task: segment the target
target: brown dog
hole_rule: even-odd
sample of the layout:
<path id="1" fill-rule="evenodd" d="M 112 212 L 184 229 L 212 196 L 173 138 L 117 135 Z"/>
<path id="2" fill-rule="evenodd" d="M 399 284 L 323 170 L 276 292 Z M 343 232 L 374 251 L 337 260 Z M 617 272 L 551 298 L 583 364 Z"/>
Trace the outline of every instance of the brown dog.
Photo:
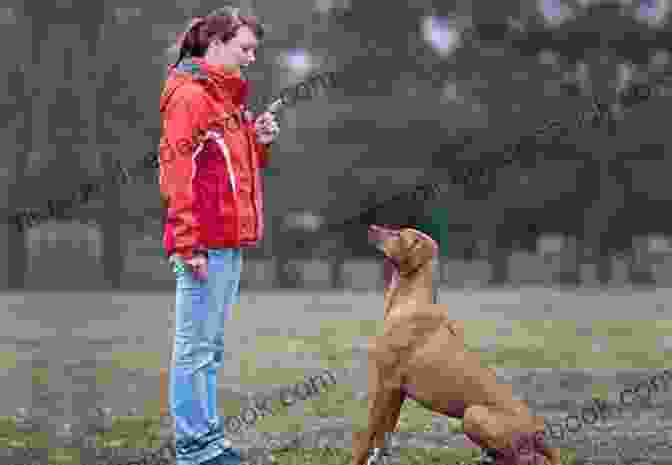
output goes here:
<path id="1" fill-rule="evenodd" d="M 463 419 L 464 432 L 471 440 L 486 450 L 486 454 L 498 464 L 520 464 L 520 457 L 539 453 L 552 465 L 560 465 L 560 451 L 550 447 L 543 440 L 544 418 L 533 416 L 524 401 L 514 399 L 511 386 L 497 382 L 494 370 L 482 367 L 478 355 L 465 350 L 463 326 L 456 321 L 447 319 L 447 306 L 433 303 L 432 259 L 438 254 L 437 244 L 431 237 L 412 229 L 394 229 L 370 226 L 369 237 L 385 255 L 384 327 L 382 335 L 375 338 L 369 353 L 368 431 L 353 433 L 353 465 L 363 465 L 372 447 L 377 447 L 368 464 L 375 464 L 385 446 L 386 435 L 395 429 L 403 402 L 406 397 L 412 398 L 433 411 L 446 415 Z"/>

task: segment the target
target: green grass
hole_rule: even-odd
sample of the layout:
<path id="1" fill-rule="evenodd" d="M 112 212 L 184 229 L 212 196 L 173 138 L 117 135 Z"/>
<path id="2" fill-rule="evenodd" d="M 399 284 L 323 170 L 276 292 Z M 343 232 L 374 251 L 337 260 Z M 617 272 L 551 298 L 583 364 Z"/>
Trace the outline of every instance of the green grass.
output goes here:
<path id="1" fill-rule="evenodd" d="M 16 352 L 0 352 L 0 369 L 7 369 L 16 368 L 17 356 Z"/>
<path id="2" fill-rule="evenodd" d="M 309 464 L 332 465 L 343 465 L 350 464 L 352 457 L 351 452 L 347 450 L 330 448 L 322 449 L 303 449 L 299 451 L 281 451 L 275 454 L 277 461 L 277 465 L 298 465 Z M 436 449 L 430 450 L 411 448 L 406 448 L 401 453 L 401 457 L 398 463 L 406 465 L 424 465 L 433 464 L 442 465 L 455 463 L 459 461 L 474 461 L 479 457 L 480 453 L 474 450 L 444 449 Z"/>
<path id="3" fill-rule="evenodd" d="M 575 322 L 567 320 L 510 320 L 511 334 L 498 334 L 496 322 L 488 320 L 470 320 L 465 322 L 465 337 L 468 348 L 476 350 L 483 339 L 496 342 L 496 350 L 480 353 L 485 366 L 513 368 L 610 368 L 615 369 L 636 368 L 663 369 L 671 366 L 672 351 L 662 351 L 657 347 L 658 338 L 668 335 L 672 329 L 672 320 L 643 321 L 639 320 L 600 320 L 593 323 L 591 336 L 578 335 Z M 259 336 L 254 339 L 256 350 L 240 353 L 241 383 L 291 385 L 306 378 L 302 369 L 288 368 L 262 368 L 257 366 L 257 354 L 295 353 L 314 358 L 325 369 L 349 368 L 352 360 L 351 345 L 381 333 L 383 322 L 374 320 L 352 321 L 323 321 L 318 335 L 274 336 Z M 301 431 L 304 427 L 303 416 L 350 418 L 356 428 L 366 427 L 366 401 L 356 401 L 350 385 L 338 382 L 314 398 L 296 402 L 303 407 L 303 415 L 288 415 L 288 408 L 274 398 L 271 405 L 276 415 L 258 420 L 256 429 L 265 432 Z M 99 447 L 139 448 L 144 447 L 159 448 L 159 400 L 146 401 L 143 417 L 116 417 L 112 430 L 97 436 Z M 113 357 L 115 369 L 101 369 L 97 375 L 98 383 L 110 383 L 117 370 L 142 369 L 159 371 L 161 354 L 146 352 L 117 352 Z M 277 454 L 278 465 L 299 463 L 328 465 L 349 463 L 350 451 L 328 449 L 287 451 Z M 418 463 L 451 463 L 472 458 L 478 451 L 445 449 L 425 450 L 404 449 L 401 464 L 408 465 Z M 413 401 L 406 401 L 402 409 L 399 430 L 407 432 L 425 432 L 431 430 L 431 421 L 434 414 Z M 18 432 L 4 419 L 0 424 L 0 447 L 36 447 L 44 441 L 43 437 Z M 240 402 L 229 399 L 219 399 L 221 416 L 237 415 L 243 407 Z M 54 451 L 54 463 L 78 463 L 73 451 Z M 592 387 L 593 394 L 602 397 L 619 390 L 620 386 L 596 385 Z M 46 369 L 34 371 L 34 383 L 48 382 Z M 9 353 L 1 353 L 0 366 L 15 363 Z M 573 464 L 573 450 L 564 450 L 564 464 Z M 593 337 L 599 337 L 603 352 L 593 352 Z M 453 418 L 450 429 L 461 432 L 461 422 Z"/>
<path id="4" fill-rule="evenodd" d="M 434 464 L 439 465 L 452 464 L 460 462 L 476 462 L 480 455 L 479 451 L 475 449 L 438 448 L 434 449 L 406 448 L 400 452 L 400 457 L 396 463 L 403 465 L 427 465 Z M 305 464 L 326 465 L 349 465 L 352 458 L 351 451 L 340 449 L 325 448 L 323 449 L 303 449 L 299 451 L 285 450 L 274 454 L 278 465 L 301 465 Z M 574 465 L 575 453 L 571 452 L 562 457 L 562 465 Z"/>
<path id="5" fill-rule="evenodd" d="M 163 445 L 159 437 L 160 427 L 160 418 L 156 416 L 126 416 L 122 417 L 113 417 L 113 424 L 111 430 L 96 434 L 94 447 L 102 449 L 106 448 L 135 450 L 143 448 L 159 449 Z M 80 463 L 80 450 L 76 448 L 58 448 L 50 446 L 47 433 L 29 433 L 17 431 L 14 417 L 0 417 L 0 448 L 33 449 L 49 448 L 48 465 L 70 465 Z"/>

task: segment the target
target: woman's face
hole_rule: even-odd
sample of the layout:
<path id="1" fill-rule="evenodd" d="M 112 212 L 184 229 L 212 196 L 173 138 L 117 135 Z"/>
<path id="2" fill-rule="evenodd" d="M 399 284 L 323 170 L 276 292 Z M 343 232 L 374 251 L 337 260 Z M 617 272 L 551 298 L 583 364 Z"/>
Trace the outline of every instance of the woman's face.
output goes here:
<path id="1" fill-rule="evenodd" d="M 252 30 L 248 26 L 243 26 L 239 28 L 235 37 L 225 43 L 218 39 L 211 42 L 206 57 L 207 62 L 213 65 L 219 65 L 236 69 L 247 66 L 256 60 L 256 50 L 259 44 L 257 39 Z"/>

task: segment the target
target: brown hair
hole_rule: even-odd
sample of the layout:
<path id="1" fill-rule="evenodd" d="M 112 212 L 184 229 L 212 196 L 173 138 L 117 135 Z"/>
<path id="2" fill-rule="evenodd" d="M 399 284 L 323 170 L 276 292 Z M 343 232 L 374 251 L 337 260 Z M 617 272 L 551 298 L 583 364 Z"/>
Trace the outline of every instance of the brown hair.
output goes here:
<path id="1" fill-rule="evenodd" d="M 179 56 L 176 65 L 185 57 L 203 57 L 210 43 L 217 37 L 225 43 L 234 38 L 241 26 L 248 26 L 260 41 L 264 35 L 264 28 L 255 16 L 243 16 L 238 13 L 239 9 L 231 6 L 226 6 L 215 10 L 205 17 L 200 17 L 192 19 L 178 42 Z"/>

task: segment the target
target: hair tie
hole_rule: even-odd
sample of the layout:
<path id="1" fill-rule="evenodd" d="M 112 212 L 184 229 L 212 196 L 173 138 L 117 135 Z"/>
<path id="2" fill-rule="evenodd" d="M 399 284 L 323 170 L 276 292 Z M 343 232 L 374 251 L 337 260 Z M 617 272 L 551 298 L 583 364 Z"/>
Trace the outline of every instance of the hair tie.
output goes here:
<path id="1" fill-rule="evenodd" d="M 193 28 L 195 26 L 199 23 L 203 22 L 207 19 L 204 17 L 196 17 L 191 21 L 189 29 Z"/>
<path id="2" fill-rule="evenodd" d="M 243 24 L 243 22 L 240 18 L 239 14 L 240 8 L 233 8 L 231 12 L 231 16 L 234 21 L 236 24 L 236 26 L 239 26 Z"/>

